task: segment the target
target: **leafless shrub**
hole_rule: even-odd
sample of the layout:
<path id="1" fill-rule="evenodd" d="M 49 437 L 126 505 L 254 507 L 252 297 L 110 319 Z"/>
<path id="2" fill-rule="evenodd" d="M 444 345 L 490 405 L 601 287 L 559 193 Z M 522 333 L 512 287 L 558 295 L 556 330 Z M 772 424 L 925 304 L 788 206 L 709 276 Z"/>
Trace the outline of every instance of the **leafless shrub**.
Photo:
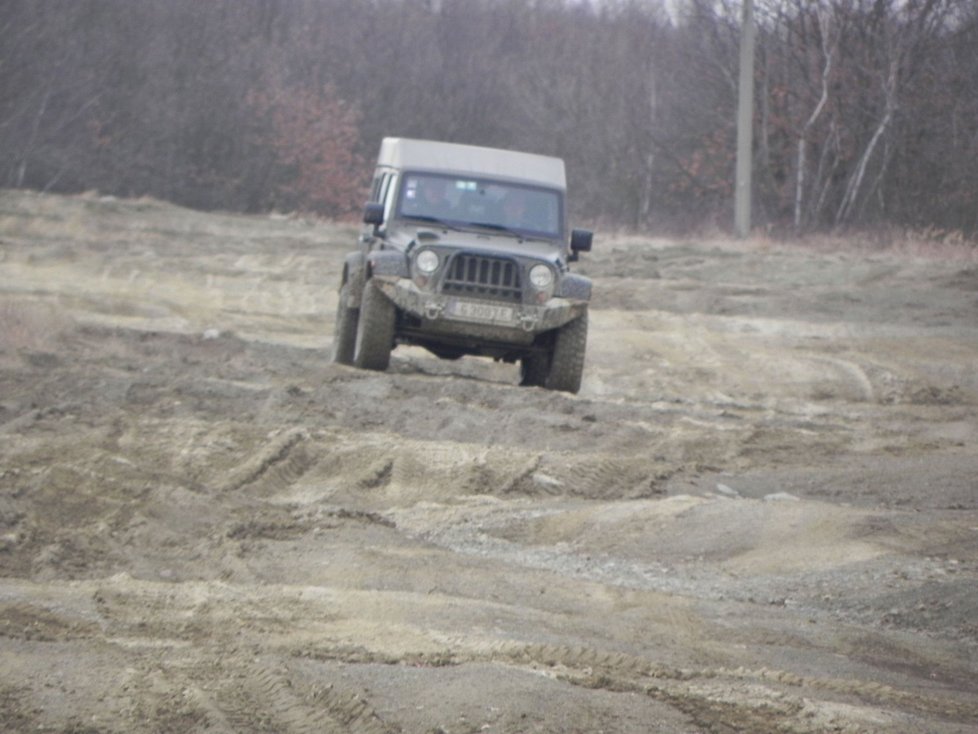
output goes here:
<path id="1" fill-rule="evenodd" d="M 893 241 L 892 248 L 896 251 L 917 257 L 953 260 L 978 261 L 978 241 L 968 237 L 960 230 L 948 230 L 936 227 L 927 227 L 922 229 L 907 229 Z"/>

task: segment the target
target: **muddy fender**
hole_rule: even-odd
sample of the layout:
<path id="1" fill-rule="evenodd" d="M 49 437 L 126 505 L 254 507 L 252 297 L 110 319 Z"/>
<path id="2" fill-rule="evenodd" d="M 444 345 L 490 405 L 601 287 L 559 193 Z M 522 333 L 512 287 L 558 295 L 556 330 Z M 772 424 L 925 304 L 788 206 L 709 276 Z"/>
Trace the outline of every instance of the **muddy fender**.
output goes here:
<path id="1" fill-rule="evenodd" d="M 376 250 L 367 256 L 370 276 L 405 278 L 409 277 L 410 273 L 407 257 L 402 252 L 395 250 Z"/>
<path id="2" fill-rule="evenodd" d="M 565 274 L 561 279 L 556 294 L 558 297 L 587 302 L 591 297 L 592 283 L 589 278 L 575 274 Z"/>

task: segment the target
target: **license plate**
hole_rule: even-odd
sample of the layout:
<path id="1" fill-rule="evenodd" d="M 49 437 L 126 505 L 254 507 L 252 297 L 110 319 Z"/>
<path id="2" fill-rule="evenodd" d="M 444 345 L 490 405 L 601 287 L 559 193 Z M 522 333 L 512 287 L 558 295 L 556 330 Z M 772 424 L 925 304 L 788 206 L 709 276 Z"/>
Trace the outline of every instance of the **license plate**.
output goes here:
<path id="1" fill-rule="evenodd" d="M 458 300 L 451 300 L 447 305 L 446 314 L 449 318 L 498 324 L 511 324 L 515 323 L 514 309 L 512 307 L 493 304 Z"/>

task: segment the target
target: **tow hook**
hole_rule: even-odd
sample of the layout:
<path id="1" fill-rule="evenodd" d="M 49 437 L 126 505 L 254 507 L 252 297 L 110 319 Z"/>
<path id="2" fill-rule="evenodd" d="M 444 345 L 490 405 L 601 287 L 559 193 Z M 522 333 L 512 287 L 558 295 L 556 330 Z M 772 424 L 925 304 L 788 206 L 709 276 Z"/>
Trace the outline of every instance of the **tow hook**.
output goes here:
<path id="1" fill-rule="evenodd" d="M 528 332 L 533 331 L 538 323 L 538 319 L 537 315 L 530 313 L 522 313 L 519 319 L 521 327 Z"/>
<path id="2" fill-rule="evenodd" d="M 444 307 L 442 303 L 428 303 L 425 307 L 424 314 L 427 319 L 433 321 L 439 319 L 443 313 Z"/>

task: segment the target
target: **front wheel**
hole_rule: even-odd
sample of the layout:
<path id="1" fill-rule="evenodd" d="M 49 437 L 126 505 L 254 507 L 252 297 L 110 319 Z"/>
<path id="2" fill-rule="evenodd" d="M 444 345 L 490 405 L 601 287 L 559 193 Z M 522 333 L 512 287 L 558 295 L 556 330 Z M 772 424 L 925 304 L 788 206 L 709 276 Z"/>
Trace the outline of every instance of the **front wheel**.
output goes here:
<path id="1" fill-rule="evenodd" d="M 396 315 L 395 307 L 371 280 L 365 284 L 356 332 L 354 355 L 354 364 L 360 368 L 379 371 L 385 371 L 389 365 L 390 355 L 394 345 L 394 338 Z"/>
<path id="2" fill-rule="evenodd" d="M 350 283 L 344 283 L 339 292 L 339 300 L 336 311 L 333 340 L 333 360 L 337 363 L 347 365 L 353 365 L 356 342 L 357 329 L 359 317 L 359 310 L 348 306 Z"/>
<path id="3" fill-rule="evenodd" d="M 556 333 L 549 372 L 544 387 L 554 390 L 577 393 L 581 386 L 585 356 L 588 326 L 588 316 L 586 311 L 583 315 L 561 327 Z"/>

